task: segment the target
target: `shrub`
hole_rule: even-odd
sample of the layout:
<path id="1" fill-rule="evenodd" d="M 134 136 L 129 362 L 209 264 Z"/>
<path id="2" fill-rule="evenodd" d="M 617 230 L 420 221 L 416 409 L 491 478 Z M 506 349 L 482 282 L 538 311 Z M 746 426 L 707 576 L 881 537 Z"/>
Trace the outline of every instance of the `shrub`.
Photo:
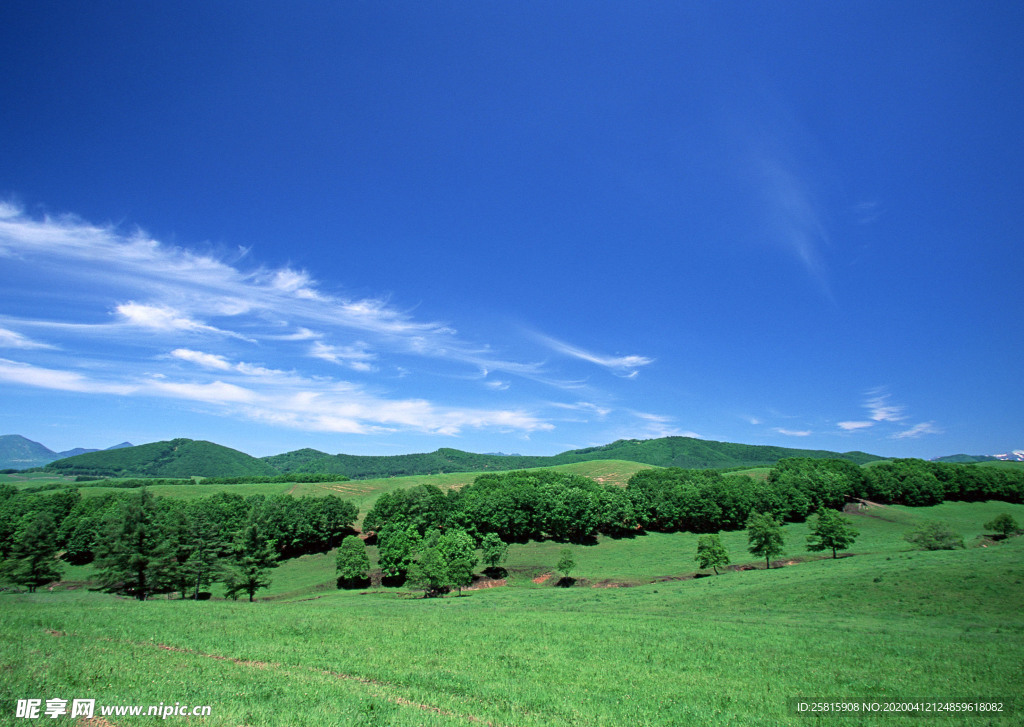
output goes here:
<path id="1" fill-rule="evenodd" d="M 905 540 L 923 550 L 950 550 L 958 548 L 964 548 L 963 538 L 952 530 L 946 523 L 938 521 L 927 521 L 918 525 L 910 532 L 904 536 Z"/>

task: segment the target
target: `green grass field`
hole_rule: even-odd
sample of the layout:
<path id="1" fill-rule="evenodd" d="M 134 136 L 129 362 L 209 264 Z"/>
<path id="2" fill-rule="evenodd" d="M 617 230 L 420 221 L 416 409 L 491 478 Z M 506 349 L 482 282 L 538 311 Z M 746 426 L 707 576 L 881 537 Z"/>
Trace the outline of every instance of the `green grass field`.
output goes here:
<path id="1" fill-rule="evenodd" d="M 788 524 L 785 568 L 735 571 L 693 580 L 696 535 L 656 534 L 573 547 L 578 562 L 573 589 L 533 583 L 532 577 L 552 571 L 563 543 L 512 545 L 509 586 L 470 591 L 461 597 L 424 600 L 403 589 L 335 590 L 332 554 L 304 556 L 273 571 L 274 584 L 258 602 L 128 600 L 79 588 L 34 594 L 0 594 L 0 712 L 9 723 L 34 723 L 13 718 L 17 698 L 95 698 L 98 705 L 210 704 L 209 718 L 168 717 L 167 723 L 220 726 L 333 725 L 1017 725 L 1024 722 L 1024 704 L 1018 696 L 1024 677 L 1024 537 L 995 543 L 979 540 L 983 523 L 1001 511 L 1024 521 L 1024 506 L 999 503 L 947 503 L 931 508 L 879 508 L 852 517 L 861 533 L 849 557 L 821 559 L 804 548 L 805 524 Z M 860 702 L 1003 702 L 1002 713 L 911 716 L 895 714 L 806 715 L 794 711 L 797 700 Z M 945 519 L 966 538 L 968 549 L 929 553 L 910 550 L 902 535 L 923 518 Z M 759 563 L 746 552 L 743 532 L 723 536 L 735 564 Z M 107 717 L 107 725 L 151 724 L 153 718 Z M 81 582 L 89 578 L 88 565 L 68 574 Z M 630 583 L 637 587 L 593 587 Z"/>

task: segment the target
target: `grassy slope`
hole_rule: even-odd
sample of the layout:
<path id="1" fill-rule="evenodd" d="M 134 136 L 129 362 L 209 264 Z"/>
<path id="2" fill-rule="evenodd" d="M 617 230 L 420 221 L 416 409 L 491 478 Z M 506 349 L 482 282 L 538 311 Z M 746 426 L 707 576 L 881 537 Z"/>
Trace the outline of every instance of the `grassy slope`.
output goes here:
<path id="1" fill-rule="evenodd" d="M 1019 725 L 1024 704 L 1015 704 L 1023 672 L 1015 656 L 1024 645 L 1024 537 L 990 547 L 938 553 L 907 552 L 900 535 L 918 518 L 940 516 L 960 526 L 968 539 L 992 512 L 1008 510 L 1020 519 L 1024 507 L 990 503 L 950 503 L 930 509 L 894 508 L 885 519 L 860 516 L 856 557 L 624 589 L 527 587 L 478 590 L 464 597 L 425 601 L 396 594 L 323 591 L 292 602 L 136 602 L 85 592 L 0 596 L 0 710 L 10 715 L 15 697 L 95 697 L 100 704 L 183 703 L 214 706 L 202 725 L 462 725 L 486 722 L 496 725 L 827 725 Z M 981 716 L 797 716 L 790 703 L 797 698 L 819 700 L 1002 700 L 1012 712 Z M 613 574 L 630 563 L 648 575 L 685 566 L 693 551 L 686 534 L 600 543 L 580 565 L 580 576 Z M 547 554 L 524 545 L 516 556 L 541 565 Z M 797 543 L 803 526 L 789 525 L 790 543 Z M 656 552 L 667 552 L 662 563 L 644 564 Z M 740 545 L 731 534 L 728 543 L 736 561 Z M 300 566 L 310 572 L 315 557 Z M 282 567 L 274 578 L 288 579 Z"/>

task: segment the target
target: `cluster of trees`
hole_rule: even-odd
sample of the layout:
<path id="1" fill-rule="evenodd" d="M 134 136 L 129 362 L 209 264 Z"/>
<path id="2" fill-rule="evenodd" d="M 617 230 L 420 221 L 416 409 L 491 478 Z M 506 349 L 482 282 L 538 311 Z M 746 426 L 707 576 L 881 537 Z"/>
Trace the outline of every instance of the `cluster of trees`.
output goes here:
<path id="1" fill-rule="evenodd" d="M 833 558 L 837 558 L 837 551 L 849 549 L 859 534 L 848 519 L 833 510 L 822 509 L 810 520 L 810 533 L 807 537 L 807 548 L 813 552 L 831 550 Z M 748 551 L 754 555 L 765 558 L 767 568 L 771 568 L 771 558 L 784 554 L 785 540 L 782 523 L 769 513 L 754 513 L 747 520 Z M 730 563 L 729 555 L 718 533 L 699 536 L 695 560 L 701 569 L 712 568 L 717 575 L 719 567 L 724 567 Z"/>
<path id="2" fill-rule="evenodd" d="M 474 570 L 478 563 L 477 552 L 478 546 L 483 552 L 483 561 L 493 570 L 506 558 L 508 545 L 492 533 L 485 536 L 479 542 L 463 529 L 451 528 L 442 532 L 433 528 L 424 536 L 413 527 L 402 528 L 387 526 L 378 535 L 378 547 L 382 572 L 386 577 L 396 581 L 404 579 L 408 585 L 424 591 L 426 597 L 438 595 L 454 588 L 460 590 L 472 583 Z M 337 551 L 338 587 L 350 587 L 365 584 L 370 574 L 370 562 L 364 542 L 357 536 L 348 536 Z"/>
<path id="3" fill-rule="evenodd" d="M 57 578 L 62 568 L 57 553 L 66 561 L 78 564 L 95 561 L 104 588 L 143 599 L 160 592 L 197 596 L 214 582 L 222 582 L 229 597 L 253 593 L 269 584 L 266 573 L 279 559 L 332 549 L 351 531 L 359 511 L 352 503 L 335 497 L 243 496 L 226 493 L 187 500 L 154 497 L 147 489 L 83 499 L 77 491 L 62 491 L 45 497 L 20 494 L 12 488 L 0 488 L 0 555 L 4 559 L 3 574 L 10 581 L 33 590 Z"/>
<path id="4" fill-rule="evenodd" d="M 363 530 L 380 533 L 387 527 L 413 528 L 421 537 L 430 529 L 463 529 L 478 539 L 492 532 L 505 542 L 523 542 L 544 537 L 569 540 L 584 540 L 601 533 L 620 535 L 634 532 L 638 526 L 634 505 L 626 489 L 611 485 L 601 485 L 586 477 L 550 471 L 534 471 L 482 475 L 464 488 L 445 493 L 430 484 L 382 494 L 364 520 Z"/>

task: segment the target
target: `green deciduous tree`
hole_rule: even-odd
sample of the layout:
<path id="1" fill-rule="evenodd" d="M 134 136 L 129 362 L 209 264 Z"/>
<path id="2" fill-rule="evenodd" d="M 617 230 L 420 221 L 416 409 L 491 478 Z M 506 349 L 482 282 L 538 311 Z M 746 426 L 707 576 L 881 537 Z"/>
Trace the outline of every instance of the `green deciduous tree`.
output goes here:
<path id="1" fill-rule="evenodd" d="M 781 526 L 770 513 L 753 514 L 747 521 L 748 542 L 749 544 L 748 551 L 755 555 L 765 557 L 767 568 L 770 568 L 770 561 L 772 557 L 783 554 L 784 538 Z"/>
<path id="2" fill-rule="evenodd" d="M 848 519 L 841 516 L 838 512 L 828 509 L 822 509 L 810 523 L 810 533 L 807 537 L 808 549 L 812 551 L 821 551 L 831 548 L 833 555 L 833 559 L 837 557 L 837 550 L 845 550 L 850 547 L 859 533 L 852 525 Z"/>
<path id="3" fill-rule="evenodd" d="M 363 541 L 357 535 L 350 535 L 345 538 L 338 549 L 336 561 L 336 568 L 339 575 L 339 586 L 343 585 L 349 587 L 365 580 L 368 576 L 371 564 Z"/>
<path id="4" fill-rule="evenodd" d="M 435 530 L 423 540 L 415 554 L 414 559 L 407 569 L 407 584 L 412 587 L 424 591 L 426 598 L 442 594 L 449 585 L 450 576 L 448 565 L 438 545 L 440 536 Z"/>
<path id="5" fill-rule="evenodd" d="M 476 548 L 473 538 L 463 530 L 455 529 L 445 532 L 438 540 L 437 547 L 448 569 L 446 586 L 459 588 L 460 593 L 462 588 L 471 585 L 474 567 L 477 565 Z"/>
<path id="6" fill-rule="evenodd" d="M 727 551 L 722 543 L 719 534 L 701 535 L 698 540 L 696 560 L 698 561 L 700 568 L 705 569 L 709 567 L 713 568 L 716 575 L 718 574 L 717 567 L 728 565 L 730 561 Z"/>
<path id="7" fill-rule="evenodd" d="M 378 542 L 379 564 L 384 578 L 396 578 L 405 577 L 414 559 L 421 538 L 412 526 L 407 527 L 400 523 L 385 525 L 378 533 Z"/>

